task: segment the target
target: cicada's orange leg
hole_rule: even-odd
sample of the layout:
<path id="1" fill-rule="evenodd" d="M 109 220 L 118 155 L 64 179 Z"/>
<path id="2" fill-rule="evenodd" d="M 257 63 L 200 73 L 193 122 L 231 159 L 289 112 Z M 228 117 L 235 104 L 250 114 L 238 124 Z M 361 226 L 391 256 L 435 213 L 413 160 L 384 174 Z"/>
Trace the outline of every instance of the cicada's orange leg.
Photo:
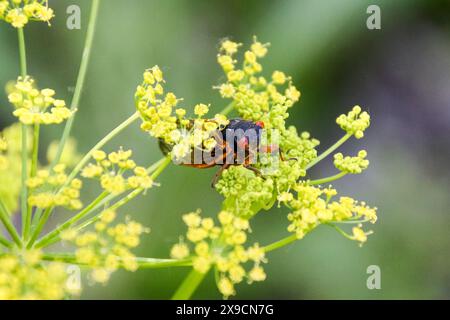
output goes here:
<path id="1" fill-rule="evenodd" d="M 222 174 L 224 170 L 225 170 L 231 166 L 231 164 L 224 163 L 216 173 L 211 183 L 211 187 L 214 188 L 218 180 Z"/>

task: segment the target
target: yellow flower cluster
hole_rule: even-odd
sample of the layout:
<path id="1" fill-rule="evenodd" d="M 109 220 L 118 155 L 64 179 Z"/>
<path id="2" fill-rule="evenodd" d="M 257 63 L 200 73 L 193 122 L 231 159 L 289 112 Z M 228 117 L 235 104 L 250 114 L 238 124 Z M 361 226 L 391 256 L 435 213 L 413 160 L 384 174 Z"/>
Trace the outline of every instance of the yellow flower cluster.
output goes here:
<path id="1" fill-rule="evenodd" d="M 64 264 L 58 262 L 44 263 L 41 260 L 41 252 L 36 250 L 30 250 L 22 253 L 6 254 L 0 256 L 0 300 L 42 300 L 47 299 L 49 300 L 62 299 L 79 292 L 67 285 L 67 275 Z"/>
<path id="2" fill-rule="evenodd" d="M 364 149 L 358 152 L 356 157 L 345 156 L 345 158 L 342 153 L 338 153 L 334 155 L 334 164 L 336 168 L 343 172 L 354 174 L 359 174 L 369 166 L 369 160 L 366 159 L 367 153 Z"/>
<path id="3" fill-rule="evenodd" d="M 357 105 L 353 107 L 353 108 L 347 115 L 343 114 L 336 119 L 336 123 L 345 131 L 349 134 L 354 135 L 358 139 L 364 137 L 364 131 L 369 127 L 370 123 L 370 116 L 366 111 L 362 112 L 361 107 Z"/>
<path id="4" fill-rule="evenodd" d="M 78 210 L 82 208 L 82 203 L 80 200 L 80 190 L 82 186 L 81 180 L 77 179 L 73 179 L 68 186 L 62 187 L 66 184 L 68 177 L 65 172 L 66 166 L 63 164 L 57 164 L 51 171 L 43 169 L 37 171 L 36 176 L 28 179 L 26 183 L 30 190 L 30 194 L 28 200 L 29 205 L 44 209 L 57 206 L 61 206 L 73 210 Z"/>
<path id="5" fill-rule="evenodd" d="M 212 218 L 201 218 L 199 211 L 189 213 L 184 215 L 183 219 L 188 228 L 186 238 L 192 243 L 194 247 L 192 255 L 194 269 L 201 273 L 205 273 L 213 266 L 218 273 L 218 278 L 217 285 L 219 290 L 225 298 L 235 294 L 235 285 L 246 279 L 250 282 L 257 281 L 265 281 L 266 275 L 261 265 L 261 263 L 266 261 L 264 251 L 257 243 L 245 249 L 244 245 L 247 240 L 247 233 L 249 230 L 249 223 L 247 219 L 236 217 L 233 213 L 226 211 L 222 211 L 217 215 L 221 226 L 216 226 Z M 171 254 L 172 258 L 181 259 L 189 256 L 191 250 L 187 244 L 182 241 L 172 247 Z M 251 268 L 248 272 L 244 268 L 245 263 L 253 263 Z"/>
<path id="6" fill-rule="evenodd" d="M 296 193 L 296 197 L 291 193 L 286 192 L 279 195 L 278 200 L 287 204 L 292 211 L 288 216 L 288 220 L 292 223 L 288 226 L 288 231 L 295 233 L 298 239 L 302 239 L 307 233 L 321 224 L 328 224 L 336 222 L 349 221 L 356 223 L 369 221 L 374 224 L 377 220 L 376 209 L 368 206 L 363 202 L 360 203 L 348 197 L 340 197 L 339 201 L 330 201 L 337 193 L 336 189 L 329 188 L 323 189 L 305 184 L 300 183 L 293 188 Z M 362 232 L 360 226 L 354 228 L 354 237 L 347 236 L 362 243 L 366 241 L 368 233 Z"/>
<path id="7" fill-rule="evenodd" d="M 38 90 L 35 86 L 33 78 L 27 76 L 26 78 L 19 77 L 8 96 L 9 101 L 13 104 L 16 109 L 13 113 L 23 124 L 59 124 L 73 115 L 69 108 L 67 108 L 64 100 L 54 99 L 55 91 L 51 89 Z"/>
<path id="8" fill-rule="evenodd" d="M 300 93 L 292 83 L 290 78 L 280 71 L 274 71 L 270 80 L 268 80 L 260 74 L 263 69 L 258 60 L 266 55 L 268 44 L 259 43 L 255 37 L 252 45 L 249 50 L 245 51 L 242 65 L 238 68 L 237 61 L 234 57 L 241 45 L 229 40 L 222 42 L 220 52 L 217 58 L 219 64 L 227 76 L 227 82 L 217 87 L 224 98 L 232 98 L 236 109 L 244 119 L 265 121 L 266 129 L 284 129 L 284 119 L 287 118 L 287 109 L 300 99 Z"/>
<path id="9" fill-rule="evenodd" d="M 266 130 L 261 138 L 261 146 L 273 144 L 278 145 L 285 159 L 295 159 L 288 161 L 281 161 L 278 155 L 259 153 L 259 162 L 255 166 L 265 176 L 271 178 L 273 194 L 272 198 L 276 199 L 277 194 L 287 190 L 306 174 L 305 166 L 318 156 L 315 148 L 320 142 L 312 138 L 308 132 L 298 133 L 294 126 L 286 127 L 285 121 L 289 115 L 288 111 L 300 98 L 300 92 L 293 84 L 291 78 L 281 71 L 273 71 L 270 80 L 261 75 L 262 69 L 259 59 L 264 57 L 268 51 L 268 44 L 263 44 L 255 38 L 249 49 L 245 51 L 242 63 L 239 67 L 235 55 L 241 45 L 226 39 L 222 44 L 218 57 L 218 62 L 227 76 L 227 82 L 217 87 L 224 98 L 231 98 L 234 107 L 245 120 L 262 121 Z M 254 213 L 260 210 L 261 206 L 253 208 Z M 267 205 L 267 199 L 261 198 L 261 203 L 265 200 Z M 233 181 L 239 186 L 239 181 Z M 245 192 L 240 193 L 244 196 Z"/>
<path id="10" fill-rule="evenodd" d="M 179 100 L 172 92 L 168 92 L 164 97 L 164 89 L 162 85 L 164 82 L 162 70 L 157 66 L 155 66 L 150 69 L 146 70 L 143 75 L 143 82 L 136 88 L 135 99 L 136 106 L 142 118 L 143 122 L 141 125 L 142 130 L 148 132 L 154 137 L 170 141 L 170 135 L 173 130 L 177 129 L 177 117 L 173 113 L 174 109 L 177 105 Z M 185 115 L 185 110 L 181 109 L 175 114 L 180 115 Z"/>
<path id="11" fill-rule="evenodd" d="M 106 283 L 113 272 L 122 267 L 129 271 L 135 271 L 138 267 L 135 257 L 130 249 L 137 247 L 140 242 L 140 236 L 144 233 L 149 231 L 140 224 L 134 221 L 112 225 L 116 218 L 116 212 L 112 210 L 106 210 L 101 213 L 100 219 L 95 225 L 95 231 L 87 231 L 80 233 L 72 229 L 66 230 L 61 234 L 61 238 L 74 244 L 77 248 L 75 254 L 77 262 L 92 269 L 90 275 L 93 281 L 100 283 Z"/>
<path id="12" fill-rule="evenodd" d="M 173 93 L 169 92 L 164 96 L 164 90 L 162 85 L 164 81 L 162 72 L 158 66 L 154 67 L 145 71 L 143 77 L 143 82 L 137 88 L 135 95 L 135 103 L 143 121 L 141 125 L 141 129 L 147 132 L 152 136 L 159 139 L 170 146 L 173 158 L 180 159 L 190 154 L 192 148 L 198 148 L 210 151 L 216 144 L 216 140 L 212 137 L 212 133 L 220 127 L 224 127 L 228 122 L 225 116 L 221 115 L 217 115 L 211 120 L 202 119 L 209 111 L 209 106 L 204 104 L 197 104 L 194 108 L 194 112 L 198 119 L 192 120 L 185 118 L 187 111 L 183 108 L 175 108 L 181 99 L 177 99 Z"/>
<path id="13" fill-rule="evenodd" d="M 131 159 L 132 151 L 120 149 L 118 151 L 107 154 L 104 151 L 98 150 L 93 153 L 93 157 L 97 164 L 90 163 L 83 169 L 81 175 L 86 178 L 92 178 L 99 179 L 102 188 L 106 191 L 112 194 L 119 194 L 129 189 L 136 189 L 138 188 L 147 189 L 153 186 L 153 181 L 148 174 L 147 170 L 143 167 L 139 166 Z M 127 177 L 124 174 L 132 170 L 133 174 Z"/>
<path id="14" fill-rule="evenodd" d="M 16 212 L 18 205 L 18 199 L 21 186 L 20 179 L 16 178 L 21 176 L 21 135 L 22 133 L 20 124 L 16 123 L 4 129 L 0 134 L 0 197 L 7 208 L 9 212 Z"/>
<path id="15" fill-rule="evenodd" d="M 221 178 L 215 186 L 216 190 L 225 197 L 223 204 L 223 209 L 231 212 L 235 215 L 244 218 L 250 218 L 256 212 L 267 205 L 273 197 L 273 187 L 274 181 L 270 178 L 264 179 L 261 177 L 256 176 L 254 172 L 249 170 L 242 166 L 232 166 L 224 171 Z"/>
<path id="16" fill-rule="evenodd" d="M 41 21 L 49 23 L 50 20 L 54 17 L 54 13 L 52 9 L 48 7 L 48 0 L 0 0 L 0 19 L 4 20 L 11 25 L 16 28 L 22 28 L 30 21 Z"/>

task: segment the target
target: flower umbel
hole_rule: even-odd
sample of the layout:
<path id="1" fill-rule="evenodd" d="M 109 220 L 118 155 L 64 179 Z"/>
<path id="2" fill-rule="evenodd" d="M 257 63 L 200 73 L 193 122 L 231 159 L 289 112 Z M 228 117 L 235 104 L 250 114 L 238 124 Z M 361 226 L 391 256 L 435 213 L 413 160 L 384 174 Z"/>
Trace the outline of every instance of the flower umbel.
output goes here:
<path id="1" fill-rule="evenodd" d="M 19 119 L 19 121 L 27 125 L 32 124 L 58 124 L 72 116 L 73 112 L 68 108 L 67 108 L 64 100 L 54 98 L 55 91 L 51 89 L 38 90 L 35 86 L 33 78 L 27 76 L 26 78 L 19 77 L 17 81 L 10 91 L 8 97 L 11 104 L 13 104 L 16 110 L 12 113 Z"/>
<path id="2" fill-rule="evenodd" d="M 76 210 L 81 209 L 83 205 L 79 198 L 82 185 L 82 181 L 78 179 L 73 179 L 68 186 L 65 186 L 68 181 L 67 175 L 65 172 L 66 166 L 63 164 L 57 164 L 51 171 L 44 169 L 38 171 L 35 177 L 29 178 L 26 183 L 31 192 L 28 199 L 29 205 L 44 209 L 59 206 L 65 207 L 72 210 Z"/>
<path id="3" fill-rule="evenodd" d="M 95 224 L 95 231 L 87 231 L 80 233 L 72 229 L 66 230 L 62 235 L 62 239 L 74 243 L 77 248 L 75 253 L 76 261 L 91 268 L 90 276 L 93 281 L 105 284 L 109 279 L 111 274 L 120 267 L 130 271 L 135 271 L 138 267 L 135 257 L 130 250 L 138 246 L 140 242 L 140 236 L 145 232 L 149 231 L 140 224 L 134 221 L 128 220 L 124 223 L 112 225 L 115 220 L 117 215 L 115 211 L 111 210 L 107 210 L 102 212 L 100 220 Z"/>
<path id="4" fill-rule="evenodd" d="M 182 241 L 172 247 L 171 254 L 173 258 L 186 258 L 192 252 L 191 257 L 193 261 L 193 268 L 201 273 L 205 273 L 212 267 L 217 271 L 217 286 L 219 290 L 225 298 L 235 294 L 234 286 L 246 279 L 250 283 L 256 281 L 264 281 L 266 276 L 261 264 L 266 261 L 264 251 L 257 243 L 247 247 L 244 246 L 247 240 L 247 234 L 250 229 L 248 220 L 236 216 L 232 213 L 227 211 L 221 211 L 218 215 L 219 225 L 216 225 L 212 218 L 202 218 L 199 211 L 184 214 L 183 219 L 188 228 L 186 236 L 194 249 L 189 249 L 189 245 Z M 244 269 L 250 263 L 250 269 Z"/>
<path id="5" fill-rule="evenodd" d="M 48 7 L 48 0 L 0 0 L 0 20 L 3 20 L 10 24 L 16 28 L 23 28 L 28 22 L 33 21 L 39 21 L 46 22 L 50 25 L 50 20 L 54 17 L 54 13 L 52 9 Z"/>
<path id="6" fill-rule="evenodd" d="M 0 300 L 35 300 L 49 299 L 51 300 L 60 299 L 80 293 L 67 285 L 67 277 L 66 268 L 63 263 L 56 262 L 46 263 L 41 260 L 42 253 L 38 250 L 32 250 L 24 252 L 7 254 L 0 256 Z"/>
<path id="7" fill-rule="evenodd" d="M 137 164 L 130 158 L 132 155 L 132 151 L 120 149 L 116 152 L 112 152 L 108 154 L 101 150 L 94 151 L 93 157 L 97 164 L 89 164 L 82 170 L 82 177 L 89 178 L 99 179 L 102 188 L 109 193 L 114 194 L 119 194 L 127 190 L 139 188 L 146 189 L 151 188 L 153 184 L 152 180 L 149 176 L 147 170 L 143 167 L 135 165 Z M 133 172 L 130 174 L 124 175 L 129 172 Z"/>

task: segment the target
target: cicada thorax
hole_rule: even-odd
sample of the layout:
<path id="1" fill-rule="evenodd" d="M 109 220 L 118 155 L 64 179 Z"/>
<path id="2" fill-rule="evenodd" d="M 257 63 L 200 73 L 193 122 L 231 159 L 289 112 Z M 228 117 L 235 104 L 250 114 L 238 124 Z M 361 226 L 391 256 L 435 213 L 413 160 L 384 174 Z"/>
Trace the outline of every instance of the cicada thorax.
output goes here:
<path id="1" fill-rule="evenodd" d="M 191 150 L 191 154 L 186 157 L 183 161 L 178 164 L 198 168 L 209 168 L 218 165 L 234 165 L 239 164 L 248 165 L 252 163 L 256 160 L 257 152 L 260 140 L 262 126 L 251 121 L 239 119 L 231 119 L 228 124 L 223 128 L 212 131 L 209 135 L 216 140 L 216 145 L 212 150 L 207 151 L 199 147 L 195 149 Z M 166 155 L 171 152 L 174 146 L 160 139 L 159 146 L 162 152 Z M 191 120 L 184 129 L 188 131 L 192 130 L 194 125 L 195 120 Z M 214 118 L 206 120 L 207 121 L 215 122 Z"/>

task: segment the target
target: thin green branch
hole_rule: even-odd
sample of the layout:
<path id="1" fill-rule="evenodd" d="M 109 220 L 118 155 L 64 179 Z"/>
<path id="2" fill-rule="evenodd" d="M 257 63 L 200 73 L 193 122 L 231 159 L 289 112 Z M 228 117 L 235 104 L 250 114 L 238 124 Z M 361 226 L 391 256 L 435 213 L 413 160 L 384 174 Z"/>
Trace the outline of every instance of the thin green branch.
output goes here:
<path id="1" fill-rule="evenodd" d="M 344 231 L 339 227 L 332 223 L 324 223 L 324 224 L 333 228 L 336 230 L 342 235 L 346 238 L 350 240 L 354 240 L 354 238 L 352 237 Z"/>
<path id="2" fill-rule="evenodd" d="M 39 123 L 34 125 L 33 133 L 32 156 L 30 172 L 30 177 L 34 177 L 36 175 L 38 163 L 39 138 L 40 134 L 40 127 Z M 28 238 L 30 230 L 32 218 L 32 207 L 28 205 L 27 212 L 27 213 L 25 217 L 25 221 L 22 233 L 22 235 L 25 242 Z"/>
<path id="3" fill-rule="evenodd" d="M 140 269 L 160 268 L 179 267 L 185 267 L 193 265 L 191 259 L 183 259 L 179 260 L 171 259 L 164 259 L 141 257 L 136 257 L 134 258 Z M 72 264 L 85 265 L 77 261 L 75 254 L 71 253 L 47 253 L 43 255 L 42 259 L 46 261 L 55 261 Z M 121 258 L 118 257 L 118 260 L 121 261 Z"/>
<path id="4" fill-rule="evenodd" d="M 273 243 L 263 247 L 263 249 L 266 253 L 280 248 L 285 246 L 297 240 L 299 240 L 298 239 L 295 234 L 289 236 L 277 241 Z"/>
<path id="5" fill-rule="evenodd" d="M 220 110 L 220 114 L 227 115 L 232 111 L 233 111 L 235 103 L 234 102 L 233 100 L 232 102 L 227 105 L 221 112 Z"/>
<path id="6" fill-rule="evenodd" d="M 199 272 L 194 269 L 192 269 L 190 273 L 188 275 L 183 281 L 177 290 L 174 294 L 171 299 L 174 300 L 189 300 L 192 295 L 203 280 L 207 273 L 208 272 L 202 273 Z"/>
<path id="7" fill-rule="evenodd" d="M 53 207 L 46 208 L 43 214 L 40 218 L 35 229 L 33 231 L 31 237 L 28 242 L 26 246 L 28 249 L 32 247 L 33 244 L 41 232 L 47 221 L 52 213 Z"/>
<path id="8" fill-rule="evenodd" d="M 40 130 L 40 126 L 39 124 L 35 124 L 33 130 L 33 136 L 32 155 L 32 159 L 30 171 L 30 177 L 34 177 L 36 174 L 38 162 L 38 156 L 39 142 Z"/>
<path id="9" fill-rule="evenodd" d="M 331 182 L 339 179 L 343 177 L 348 173 L 345 172 L 341 172 L 337 174 L 329 177 L 314 180 L 310 180 L 309 183 L 309 185 L 319 185 Z"/>
<path id="10" fill-rule="evenodd" d="M 325 158 L 334 151 L 338 148 L 353 135 L 350 134 L 348 133 L 346 134 L 334 144 L 325 151 L 320 155 L 308 164 L 305 169 L 307 170 L 309 169 L 318 163 Z"/>
<path id="11" fill-rule="evenodd" d="M 24 36 L 24 32 L 23 28 L 18 28 L 18 38 L 19 50 L 20 68 L 20 72 L 23 79 L 27 76 L 27 71 L 26 52 L 25 41 Z"/>
<path id="12" fill-rule="evenodd" d="M 27 202 L 28 194 L 28 187 L 26 186 L 27 174 L 27 164 L 28 160 L 27 149 L 27 141 L 28 129 L 25 124 L 21 124 L 21 142 L 22 140 L 21 152 L 21 202 L 20 200 L 21 206 L 22 230 L 25 230 L 26 220 L 27 222 L 28 208 Z"/>
<path id="13" fill-rule="evenodd" d="M 26 186 L 27 172 L 27 127 L 25 124 L 21 124 L 21 135 L 22 133 L 21 141 L 22 145 L 21 156 L 21 164 L 22 162 L 21 171 L 21 208 L 22 226 L 22 230 L 25 226 L 26 217 L 27 213 L 27 193 L 28 191 Z M 19 61 L 20 65 L 20 73 L 22 78 L 25 78 L 27 75 L 27 71 L 26 50 L 24 32 L 23 28 L 18 28 Z M 12 226 L 14 229 L 14 236 L 12 233 L 13 239 L 17 233 L 14 226 Z M 11 233 L 13 231 L 7 230 Z M 16 239 L 13 240 L 17 243 Z M 20 245 L 21 247 L 21 240 Z"/>
<path id="14" fill-rule="evenodd" d="M 97 19 L 100 0 L 93 0 L 92 2 L 90 16 L 86 36 L 82 57 L 79 70 L 74 93 L 71 104 L 70 109 L 75 112 L 79 105 L 81 95 L 85 80 L 92 49 L 92 45 L 94 37 L 96 23 Z M 50 168 L 53 168 L 59 161 L 61 157 L 66 142 L 70 134 L 74 119 L 76 115 L 74 115 L 67 120 L 62 136 L 62 137 L 59 143 L 56 155 L 51 164 Z"/>
<path id="15" fill-rule="evenodd" d="M 5 238 L 0 235 L 0 244 L 6 247 L 7 248 L 11 249 L 13 246 L 13 244 Z"/>
<path id="16" fill-rule="evenodd" d="M 18 233 L 16 229 L 12 223 L 10 217 L 10 215 L 0 198 L 0 219 L 13 240 L 17 245 L 18 247 L 22 247 L 22 242 Z"/>
<path id="17" fill-rule="evenodd" d="M 360 224 L 364 223 L 369 222 L 372 220 L 370 219 L 363 219 L 359 220 L 359 219 L 354 220 L 348 219 L 350 220 L 336 221 L 338 220 L 332 221 L 327 222 L 330 224 Z"/>

